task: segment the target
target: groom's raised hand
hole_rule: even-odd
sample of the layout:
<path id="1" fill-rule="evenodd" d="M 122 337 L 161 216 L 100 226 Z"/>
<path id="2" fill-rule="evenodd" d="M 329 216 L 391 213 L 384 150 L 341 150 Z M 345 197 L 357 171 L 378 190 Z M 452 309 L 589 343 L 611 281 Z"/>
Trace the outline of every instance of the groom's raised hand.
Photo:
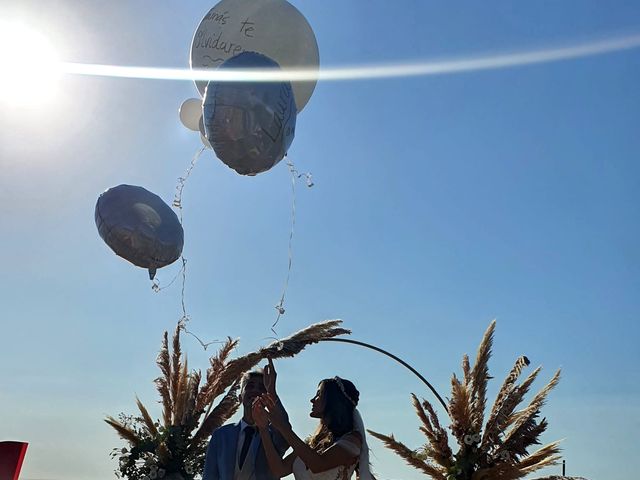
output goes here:
<path id="1" fill-rule="evenodd" d="M 263 380 L 266 392 L 274 396 L 277 396 L 276 389 L 276 385 L 277 373 L 274 366 L 272 359 L 268 357 L 268 364 L 264 366 L 263 373 Z"/>

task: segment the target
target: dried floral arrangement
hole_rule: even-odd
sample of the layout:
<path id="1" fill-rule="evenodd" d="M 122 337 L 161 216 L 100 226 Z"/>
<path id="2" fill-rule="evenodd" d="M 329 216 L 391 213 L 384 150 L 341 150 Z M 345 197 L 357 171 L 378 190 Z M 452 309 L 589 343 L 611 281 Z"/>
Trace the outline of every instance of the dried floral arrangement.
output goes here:
<path id="1" fill-rule="evenodd" d="M 156 361 L 162 375 L 154 381 L 163 404 L 162 421 L 153 419 L 146 407 L 136 398 L 140 415 L 130 415 L 120 414 L 117 419 L 110 416 L 104 420 L 128 443 L 124 448 L 115 448 L 110 456 L 119 458 L 119 465 L 115 472 L 117 477 L 132 480 L 153 480 L 159 478 L 167 479 L 193 480 L 194 476 L 202 474 L 208 440 L 212 432 L 227 421 L 239 409 L 238 389 L 241 376 L 265 358 L 292 357 L 311 344 L 351 332 L 339 326 L 341 321 L 331 320 L 312 325 L 286 338 L 243 356 L 229 359 L 238 342 L 229 338 L 211 359 L 202 385 L 202 372 L 188 369 L 186 357 L 182 355 L 180 343 L 180 326 L 175 331 L 170 353 L 167 331 L 164 334 L 161 349 Z"/>
<path id="2" fill-rule="evenodd" d="M 451 396 L 448 406 L 448 412 L 451 422 L 449 428 L 457 445 L 450 446 L 447 430 L 442 426 L 432 405 L 427 401 L 412 395 L 413 405 L 421 423 L 419 429 L 426 437 L 427 441 L 422 447 L 414 451 L 391 436 L 369 431 L 409 464 L 435 480 L 513 480 L 522 478 L 544 467 L 556 464 L 560 460 L 558 442 L 553 442 L 529 454 L 530 447 L 540 444 L 539 437 L 548 428 L 546 419 L 539 419 L 540 411 L 548 394 L 560 380 L 560 369 L 551 379 L 531 400 L 525 408 L 516 410 L 523 401 L 542 368 L 537 368 L 522 382 L 518 384 L 518 379 L 529 361 L 524 355 L 518 358 L 502 385 L 485 423 L 486 393 L 489 376 L 488 364 L 491 354 L 495 325 L 495 320 L 488 327 L 478 348 L 475 363 L 471 366 L 467 355 L 462 356 L 462 379 L 453 374 L 451 381 Z M 560 478 L 551 476 L 541 480 L 549 480 Z"/>

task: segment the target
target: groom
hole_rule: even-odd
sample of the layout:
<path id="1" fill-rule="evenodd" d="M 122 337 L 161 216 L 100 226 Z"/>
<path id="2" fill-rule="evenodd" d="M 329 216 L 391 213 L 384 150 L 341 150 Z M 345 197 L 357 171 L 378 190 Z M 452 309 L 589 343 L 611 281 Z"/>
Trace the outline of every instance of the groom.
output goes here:
<path id="1" fill-rule="evenodd" d="M 248 372 L 242 377 L 241 384 L 240 398 L 243 408 L 243 416 L 239 423 L 224 425 L 213 432 L 207 451 L 203 476 L 203 480 L 277 480 L 270 472 L 259 434 L 254 426 L 252 414 L 252 403 L 255 398 L 271 390 L 275 391 L 275 372 L 267 366 L 267 372 L 259 370 Z M 271 434 L 275 447 L 282 456 L 288 447 L 283 437 L 274 429 Z"/>

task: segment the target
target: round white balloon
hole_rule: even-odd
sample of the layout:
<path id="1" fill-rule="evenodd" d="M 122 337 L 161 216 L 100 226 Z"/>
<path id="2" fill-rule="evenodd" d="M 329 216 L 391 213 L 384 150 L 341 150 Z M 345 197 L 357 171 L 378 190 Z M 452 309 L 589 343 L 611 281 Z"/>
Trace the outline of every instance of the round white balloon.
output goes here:
<path id="1" fill-rule="evenodd" d="M 198 26 L 191 45 L 190 62 L 192 69 L 202 69 L 217 68 L 226 60 L 244 51 L 251 51 L 263 54 L 277 62 L 283 68 L 318 70 L 319 66 L 319 58 L 318 47 L 314 32 L 304 16 L 292 5 L 285 0 L 222 0 L 207 13 Z M 316 84 L 316 80 L 292 82 L 298 113 L 304 108 L 312 94 Z M 196 81 L 196 87 L 203 96 L 207 81 Z"/>
<path id="2" fill-rule="evenodd" d="M 202 115 L 202 100 L 200 99 L 191 98 L 184 101 L 179 109 L 179 116 L 182 124 L 187 128 L 193 131 L 199 131 L 199 126 Z"/>

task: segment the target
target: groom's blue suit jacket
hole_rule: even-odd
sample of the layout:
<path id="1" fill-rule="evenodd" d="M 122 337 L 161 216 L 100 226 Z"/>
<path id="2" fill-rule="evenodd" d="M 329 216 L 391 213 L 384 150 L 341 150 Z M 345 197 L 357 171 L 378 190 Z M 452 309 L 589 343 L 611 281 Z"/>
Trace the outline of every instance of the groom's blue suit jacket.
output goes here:
<path id="1" fill-rule="evenodd" d="M 237 455 L 238 438 L 240 431 L 240 422 L 233 424 L 225 425 L 215 430 L 211 437 L 207 451 L 203 476 L 203 480 L 234 480 L 235 466 Z M 255 457 L 255 480 L 279 480 L 271 474 L 259 435 L 257 436 L 259 443 L 254 451 Z M 272 440 L 277 451 L 282 455 L 289 447 L 283 437 L 276 431 L 270 430 Z"/>

